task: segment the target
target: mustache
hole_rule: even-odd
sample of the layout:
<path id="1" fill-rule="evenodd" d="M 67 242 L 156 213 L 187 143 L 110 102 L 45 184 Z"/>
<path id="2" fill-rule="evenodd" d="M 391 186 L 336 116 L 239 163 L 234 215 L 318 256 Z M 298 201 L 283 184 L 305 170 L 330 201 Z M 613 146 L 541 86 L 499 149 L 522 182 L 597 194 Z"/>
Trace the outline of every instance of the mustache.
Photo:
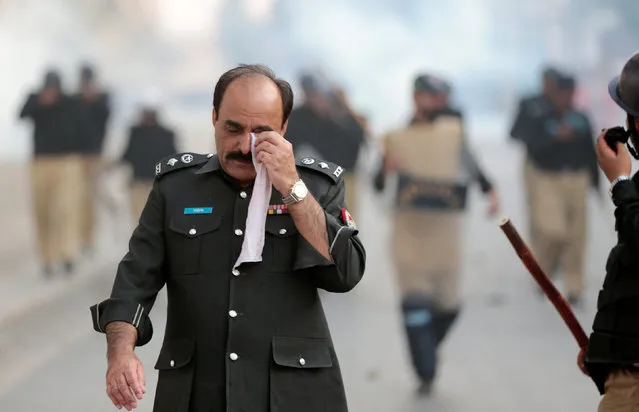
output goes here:
<path id="1" fill-rule="evenodd" d="M 250 153 L 246 154 L 246 155 L 241 152 L 237 151 L 238 152 L 231 152 L 226 155 L 226 159 L 229 160 L 237 160 L 245 162 L 251 162 L 253 161 L 252 154 Z"/>

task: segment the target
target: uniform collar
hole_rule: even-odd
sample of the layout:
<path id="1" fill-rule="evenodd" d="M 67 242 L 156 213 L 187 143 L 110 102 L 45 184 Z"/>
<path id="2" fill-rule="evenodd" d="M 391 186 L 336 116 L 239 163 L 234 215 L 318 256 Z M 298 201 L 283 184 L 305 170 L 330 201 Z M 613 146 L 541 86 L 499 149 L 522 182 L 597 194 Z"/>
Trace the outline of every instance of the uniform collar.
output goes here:
<path id="1" fill-rule="evenodd" d="M 221 170 L 221 168 L 218 155 L 216 154 L 212 156 L 211 156 L 209 160 L 201 167 L 196 171 L 195 170 L 195 174 L 203 174 Z"/>

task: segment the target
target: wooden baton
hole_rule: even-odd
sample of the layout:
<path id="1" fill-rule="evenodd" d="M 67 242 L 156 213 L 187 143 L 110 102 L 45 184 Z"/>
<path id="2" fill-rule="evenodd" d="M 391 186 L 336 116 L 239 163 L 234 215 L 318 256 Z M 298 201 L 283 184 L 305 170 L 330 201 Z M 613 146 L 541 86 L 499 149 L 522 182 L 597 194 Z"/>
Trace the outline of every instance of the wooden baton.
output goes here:
<path id="1" fill-rule="evenodd" d="M 544 293 L 555 307 L 576 340 L 581 349 L 587 348 L 588 343 L 588 337 L 579 323 L 574 313 L 569 305 L 551 281 L 538 264 L 531 252 L 529 248 L 523 240 L 508 217 L 501 218 L 500 227 L 510 242 L 523 263 L 539 285 Z"/>

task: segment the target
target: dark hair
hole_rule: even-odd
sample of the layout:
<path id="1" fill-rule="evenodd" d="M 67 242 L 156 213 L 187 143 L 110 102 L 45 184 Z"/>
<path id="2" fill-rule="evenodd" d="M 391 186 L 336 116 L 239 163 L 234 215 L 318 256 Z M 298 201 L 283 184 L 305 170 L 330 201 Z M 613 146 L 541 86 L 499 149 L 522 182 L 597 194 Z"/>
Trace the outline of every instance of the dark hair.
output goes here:
<path id="1" fill-rule="evenodd" d="M 233 81 L 243 77 L 256 76 L 264 76 L 270 79 L 278 87 L 282 101 L 283 117 L 282 125 L 285 124 L 289 117 L 293 107 L 293 92 L 289 83 L 283 79 L 277 78 L 274 72 L 268 67 L 263 65 L 253 64 L 250 65 L 242 64 L 224 73 L 219 79 L 214 89 L 213 102 L 213 106 L 217 113 L 219 113 L 221 104 L 226 90 Z"/>

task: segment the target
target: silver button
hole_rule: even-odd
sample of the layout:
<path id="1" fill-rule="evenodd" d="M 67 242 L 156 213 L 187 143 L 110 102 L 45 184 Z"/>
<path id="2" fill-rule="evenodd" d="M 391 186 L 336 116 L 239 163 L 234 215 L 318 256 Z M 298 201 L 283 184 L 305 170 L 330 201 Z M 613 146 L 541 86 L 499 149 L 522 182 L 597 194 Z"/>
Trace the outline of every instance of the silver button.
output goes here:
<path id="1" fill-rule="evenodd" d="M 236 229 L 235 232 L 236 235 L 239 236 L 243 235 L 243 231 L 240 229 Z"/>
<path id="2" fill-rule="evenodd" d="M 243 191 L 241 192 L 240 193 L 240 197 L 244 199 L 248 198 L 247 197 L 247 193 Z"/>
<path id="3" fill-rule="evenodd" d="M 231 353 L 229 356 L 232 361 L 236 361 L 239 357 L 236 353 Z"/>
<path id="4" fill-rule="evenodd" d="M 193 236 L 193 234 L 194 236 L 197 232 L 195 228 L 193 228 L 189 230 L 189 235 Z"/>
<path id="5" fill-rule="evenodd" d="M 282 235 L 286 234 L 287 232 L 287 230 L 283 228 L 279 230 L 279 234 Z"/>
<path id="6" fill-rule="evenodd" d="M 170 363 L 170 367 L 174 367 L 175 363 L 174 360 L 171 360 Z"/>
<path id="7" fill-rule="evenodd" d="M 304 358 L 300 358 L 299 360 L 299 364 L 302 366 L 304 366 L 306 362 Z"/>
<path id="8" fill-rule="evenodd" d="M 233 269 L 232 272 L 233 276 L 239 276 L 240 274 L 239 270 L 235 269 Z"/>
<path id="9" fill-rule="evenodd" d="M 229 315 L 231 318 L 235 318 L 237 316 L 237 312 L 233 310 L 231 310 L 229 311 Z"/>

